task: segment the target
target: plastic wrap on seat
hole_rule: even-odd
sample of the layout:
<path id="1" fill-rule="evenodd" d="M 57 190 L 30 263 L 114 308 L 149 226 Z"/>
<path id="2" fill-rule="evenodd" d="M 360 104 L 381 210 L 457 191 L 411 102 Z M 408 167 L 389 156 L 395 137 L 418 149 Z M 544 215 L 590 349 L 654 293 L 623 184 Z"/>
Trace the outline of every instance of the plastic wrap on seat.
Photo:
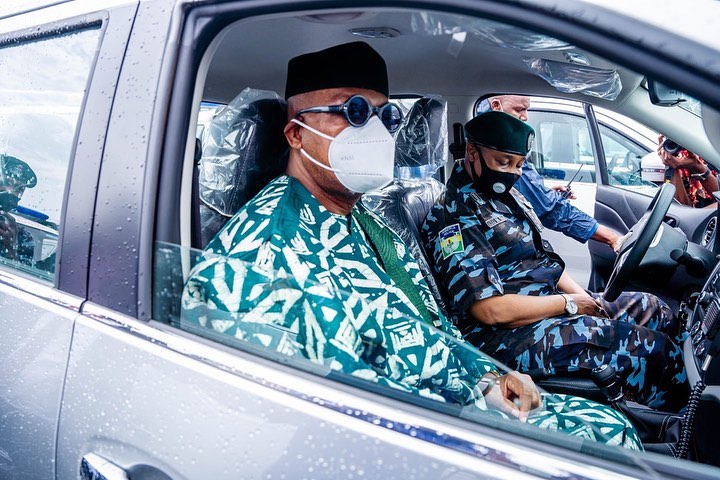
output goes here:
<path id="1" fill-rule="evenodd" d="M 559 91 L 566 93 L 578 93 L 614 101 L 622 91 L 622 83 L 617 70 L 576 65 L 550 60 L 537 58 L 523 59 L 532 73 L 542 78 Z"/>
<path id="2" fill-rule="evenodd" d="M 199 162 L 199 194 L 201 202 L 200 210 L 203 246 L 207 243 L 242 206 L 274 178 L 285 172 L 289 149 L 283 130 L 287 122 L 287 104 L 275 92 L 251 89 L 244 90 L 226 106 L 217 113 L 203 132 L 202 156 Z"/>
<path id="3" fill-rule="evenodd" d="M 395 179 L 424 179 L 437 176 L 439 170 L 444 167 L 447 161 L 448 154 L 447 103 L 442 97 L 432 96 L 418 99 L 405 115 L 402 123 L 395 137 L 396 146 L 395 157 Z"/>
<path id="4" fill-rule="evenodd" d="M 378 214 L 403 240 L 415 258 L 441 310 L 446 311 L 444 301 L 434 277 L 426 254 L 422 246 L 419 230 L 432 206 L 444 194 L 445 186 L 434 177 L 438 177 L 438 170 L 444 166 L 448 158 L 447 105 L 442 97 L 424 97 L 417 100 L 408 111 L 396 135 L 395 181 L 386 187 L 364 195 L 361 200 L 368 208 Z"/>

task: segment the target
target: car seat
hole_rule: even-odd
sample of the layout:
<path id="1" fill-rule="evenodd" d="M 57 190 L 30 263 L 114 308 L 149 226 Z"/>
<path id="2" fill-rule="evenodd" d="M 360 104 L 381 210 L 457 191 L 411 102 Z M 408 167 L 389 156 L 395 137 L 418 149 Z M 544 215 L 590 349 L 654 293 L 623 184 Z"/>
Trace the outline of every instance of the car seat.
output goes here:
<path id="1" fill-rule="evenodd" d="M 198 164 L 198 205 L 200 228 L 200 244 L 192 247 L 204 248 L 240 208 L 274 178 L 284 173 L 287 163 L 289 148 L 283 132 L 287 119 L 287 103 L 274 92 L 247 88 L 215 115 L 203 132 L 202 154 Z"/>
<path id="2" fill-rule="evenodd" d="M 417 100 L 407 113 L 396 135 L 395 180 L 389 185 L 377 191 L 365 194 L 362 198 L 363 204 L 376 213 L 400 236 L 416 259 L 430 289 L 442 311 L 446 311 L 444 301 L 434 277 L 420 238 L 419 230 L 429 211 L 437 200 L 444 192 L 444 184 L 438 180 L 440 168 L 445 166 L 448 156 L 446 101 L 439 97 L 424 97 Z"/>

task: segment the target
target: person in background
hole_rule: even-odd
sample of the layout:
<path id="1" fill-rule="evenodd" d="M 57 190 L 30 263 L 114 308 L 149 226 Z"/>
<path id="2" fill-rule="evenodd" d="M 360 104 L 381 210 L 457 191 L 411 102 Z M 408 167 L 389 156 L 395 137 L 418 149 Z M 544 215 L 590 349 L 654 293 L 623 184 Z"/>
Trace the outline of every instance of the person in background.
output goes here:
<path id="1" fill-rule="evenodd" d="M 558 186 L 551 189 L 546 187 L 542 178 L 531 161 L 525 161 L 523 165 L 523 174 L 514 187 L 532 204 L 533 209 L 545 227 L 562 233 L 582 243 L 586 243 L 590 239 L 607 244 L 615 251 L 619 251 L 623 237 L 616 231 L 599 223 L 593 218 L 571 204 L 563 194 L 565 186 Z M 516 117 L 524 122 L 528 120 L 528 110 L 530 106 L 530 98 L 526 96 L 514 95 L 502 95 L 486 98 L 478 105 L 477 113 L 488 111 L 502 111 Z M 575 198 L 574 194 L 570 194 L 569 199 Z"/>
<path id="2" fill-rule="evenodd" d="M 711 169 L 701 157 L 660 135 L 658 139 L 657 153 L 666 168 L 666 176 L 676 187 L 675 197 L 680 203 L 697 208 L 701 208 L 715 205 L 715 200 L 711 193 L 719 191 L 717 173 Z"/>
<path id="3" fill-rule="evenodd" d="M 15 211 L 26 188 L 34 188 L 37 183 L 37 176 L 27 163 L 15 157 L 3 154 L 0 158 L 0 256 L 7 259 L 27 264 L 33 264 L 34 246 L 33 237 L 28 231 L 16 222 Z"/>

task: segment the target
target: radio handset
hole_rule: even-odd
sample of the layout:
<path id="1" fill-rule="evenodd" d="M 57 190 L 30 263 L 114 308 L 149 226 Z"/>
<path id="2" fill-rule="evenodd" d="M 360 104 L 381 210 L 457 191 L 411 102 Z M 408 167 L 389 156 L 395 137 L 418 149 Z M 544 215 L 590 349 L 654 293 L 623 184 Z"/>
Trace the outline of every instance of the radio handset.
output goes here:
<path id="1" fill-rule="evenodd" d="M 571 187 L 572 184 L 579 174 L 581 172 L 583 165 L 581 164 L 579 169 L 578 169 L 570 180 L 565 187 L 565 191 L 561 192 L 561 194 L 562 198 L 566 199 L 572 194 Z"/>

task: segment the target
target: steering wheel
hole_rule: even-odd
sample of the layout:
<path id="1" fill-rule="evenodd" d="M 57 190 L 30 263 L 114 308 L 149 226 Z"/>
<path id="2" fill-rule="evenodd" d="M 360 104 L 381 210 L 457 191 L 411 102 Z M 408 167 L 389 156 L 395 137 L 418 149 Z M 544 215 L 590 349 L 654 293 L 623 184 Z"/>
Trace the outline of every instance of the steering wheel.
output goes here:
<path id="1" fill-rule="evenodd" d="M 611 302 L 616 300 L 627 284 L 631 275 L 638 267 L 656 236 L 674 198 L 675 188 L 672 183 L 665 183 L 660 188 L 651 202 L 646 212 L 631 229 L 621 251 L 616 260 L 609 280 L 603 295 L 604 299 Z"/>

